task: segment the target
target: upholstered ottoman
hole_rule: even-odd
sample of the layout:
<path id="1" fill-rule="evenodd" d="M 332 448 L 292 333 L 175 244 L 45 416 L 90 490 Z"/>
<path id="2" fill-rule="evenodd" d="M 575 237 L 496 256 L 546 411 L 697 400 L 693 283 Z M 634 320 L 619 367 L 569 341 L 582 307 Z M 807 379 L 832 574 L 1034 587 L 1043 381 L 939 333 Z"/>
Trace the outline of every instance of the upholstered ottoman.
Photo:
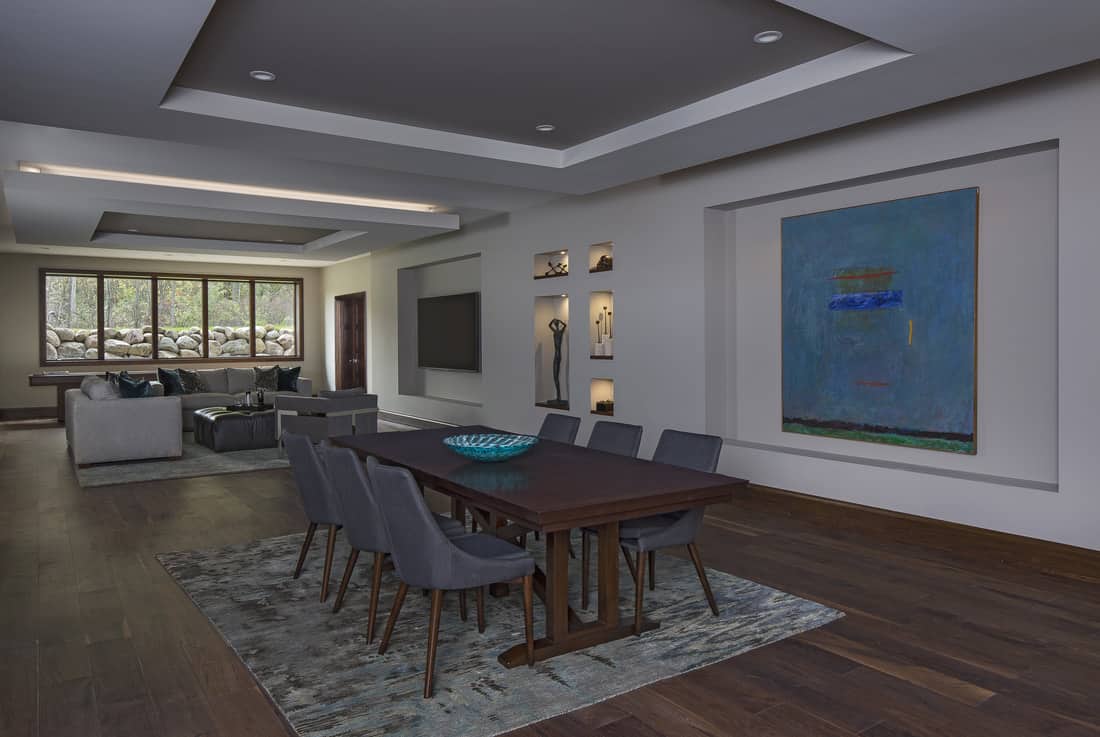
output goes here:
<path id="1" fill-rule="evenodd" d="M 196 410 L 193 415 L 194 427 L 194 438 L 196 442 L 216 452 L 222 452 L 275 447 L 277 442 L 275 410 L 249 412 L 237 411 L 223 407 L 212 407 Z"/>

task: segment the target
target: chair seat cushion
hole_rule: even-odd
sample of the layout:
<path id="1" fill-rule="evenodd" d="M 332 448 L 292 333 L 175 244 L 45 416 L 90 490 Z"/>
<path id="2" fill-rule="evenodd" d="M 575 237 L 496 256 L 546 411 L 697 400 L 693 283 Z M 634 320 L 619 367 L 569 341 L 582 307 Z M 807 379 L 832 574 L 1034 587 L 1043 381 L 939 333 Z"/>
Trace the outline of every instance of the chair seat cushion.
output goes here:
<path id="1" fill-rule="evenodd" d="M 506 560 L 520 560 L 530 557 L 527 551 L 496 536 L 479 533 L 472 533 L 452 538 L 451 542 L 462 551 L 479 558 Z"/>
<path id="2" fill-rule="evenodd" d="M 620 539 L 633 539 L 662 532 L 679 519 L 679 513 L 670 513 L 627 520 L 620 523 Z"/>
<path id="3" fill-rule="evenodd" d="M 449 537 L 455 537 L 467 534 L 465 526 L 459 521 L 441 514 L 434 514 L 436 521 L 441 530 Z"/>

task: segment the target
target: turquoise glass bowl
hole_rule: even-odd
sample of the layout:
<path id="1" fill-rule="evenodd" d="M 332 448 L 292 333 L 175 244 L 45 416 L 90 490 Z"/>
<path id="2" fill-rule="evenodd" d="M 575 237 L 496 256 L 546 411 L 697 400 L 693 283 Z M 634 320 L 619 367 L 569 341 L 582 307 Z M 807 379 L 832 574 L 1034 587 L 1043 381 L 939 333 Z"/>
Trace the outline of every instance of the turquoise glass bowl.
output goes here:
<path id="1" fill-rule="evenodd" d="M 501 462 L 522 454 L 538 443 L 538 438 L 534 436 L 513 434 L 466 434 L 445 437 L 442 442 L 454 452 L 464 457 L 481 462 Z"/>

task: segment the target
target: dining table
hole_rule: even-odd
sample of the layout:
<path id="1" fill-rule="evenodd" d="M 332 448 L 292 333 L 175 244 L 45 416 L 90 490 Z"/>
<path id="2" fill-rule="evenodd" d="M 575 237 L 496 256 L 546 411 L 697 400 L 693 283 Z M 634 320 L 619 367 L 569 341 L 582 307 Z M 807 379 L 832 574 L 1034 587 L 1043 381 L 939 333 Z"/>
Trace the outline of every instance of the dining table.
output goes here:
<path id="1" fill-rule="evenodd" d="M 352 449 L 363 459 L 373 456 L 383 463 L 404 467 L 425 487 L 450 496 L 456 517 L 465 521 L 467 511 L 484 532 L 523 542 L 529 532 L 539 532 L 545 540 L 545 564 L 535 566 L 534 591 L 545 606 L 545 634 L 535 642 L 535 659 L 539 661 L 633 635 L 633 620 L 621 621 L 619 607 L 619 526 L 622 521 L 729 501 L 733 492 L 749 483 L 743 479 L 619 455 L 543 439 L 522 455 L 500 462 L 479 462 L 460 456 L 442 443 L 448 436 L 501 432 L 488 427 L 478 425 L 341 436 L 330 439 L 334 445 Z M 598 535 L 596 617 L 585 619 L 569 602 L 569 580 L 572 530 L 591 529 Z M 503 651 L 497 659 L 508 668 L 526 664 L 526 646 L 521 642 Z M 659 621 L 643 619 L 642 631 L 659 628 Z"/>

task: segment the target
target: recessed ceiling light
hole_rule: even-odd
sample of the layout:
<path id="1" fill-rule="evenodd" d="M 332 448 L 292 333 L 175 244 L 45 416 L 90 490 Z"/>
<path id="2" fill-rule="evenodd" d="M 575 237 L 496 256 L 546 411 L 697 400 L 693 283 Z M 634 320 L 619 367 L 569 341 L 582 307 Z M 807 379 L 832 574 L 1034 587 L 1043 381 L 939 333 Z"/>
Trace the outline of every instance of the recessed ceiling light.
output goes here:
<path id="1" fill-rule="evenodd" d="M 431 204 L 311 191 L 289 189 L 189 178 L 41 163 L 21 162 L 17 164 L 21 172 L 35 171 L 45 175 L 58 175 L 96 180 L 179 188 L 195 190 L 285 199 L 419 212 L 436 212 L 436 206 Z"/>
<path id="2" fill-rule="evenodd" d="M 545 133 L 554 131 L 556 129 L 556 125 L 546 123 L 535 125 L 535 129 L 540 132 L 544 132 Z"/>
<path id="3" fill-rule="evenodd" d="M 276 80 L 276 75 L 272 72 L 265 70 L 253 70 L 249 72 L 250 77 L 258 81 L 269 82 Z"/>
<path id="4" fill-rule="evenodd" d="M 753 39 L 756 44 L 769 44 L 777 42 L 783 38 L 783 32 L 776 30 L 765 30 L 754 35 Z"/>

